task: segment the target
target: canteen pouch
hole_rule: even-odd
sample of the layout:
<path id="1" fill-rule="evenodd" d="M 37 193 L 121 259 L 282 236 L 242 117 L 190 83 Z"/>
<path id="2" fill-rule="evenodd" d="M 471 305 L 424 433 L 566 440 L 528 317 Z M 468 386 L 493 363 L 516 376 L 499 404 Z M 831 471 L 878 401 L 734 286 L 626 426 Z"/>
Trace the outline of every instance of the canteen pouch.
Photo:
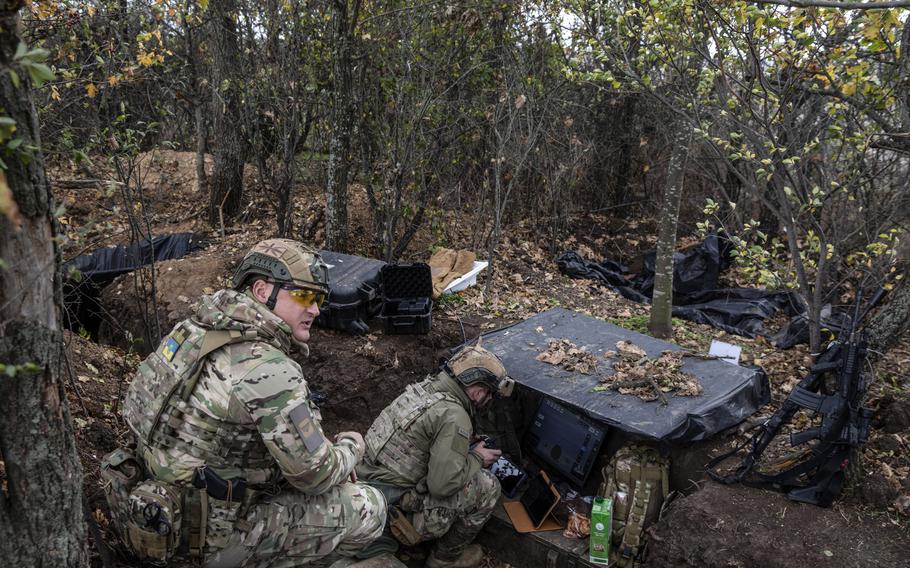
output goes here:
<path id="1" fill-rule="evenodd" d="M 156 481 L 149 480 L 141 483 L 129 494 L 129 506 L 128 542 L 132 551 L 141 560 L 148 561 L 158 564 L 166 564 L 175 554 L 180 544 L 181 518 L 181 496 L 178 488 Z"/>
<path id="2" fill-rule="evenodd" d="M 119 537 L 126 543 L 128 535 L 130 493 L 145 477 L 141 462 L 129 448 L 118 448 L 103 457 L 100 470 L 106 499 L 110 512 L 112 524 Z"/>
<path id="3" fill-rule="evenodd" d="M 411 547 L 415 546 L 421 542 L 421 537 L 404 513 L 397 507 L 393 506 L 388 509 L 389 521 L 389 527 L 392 534 L 401 544 L 407 547 Z"/>

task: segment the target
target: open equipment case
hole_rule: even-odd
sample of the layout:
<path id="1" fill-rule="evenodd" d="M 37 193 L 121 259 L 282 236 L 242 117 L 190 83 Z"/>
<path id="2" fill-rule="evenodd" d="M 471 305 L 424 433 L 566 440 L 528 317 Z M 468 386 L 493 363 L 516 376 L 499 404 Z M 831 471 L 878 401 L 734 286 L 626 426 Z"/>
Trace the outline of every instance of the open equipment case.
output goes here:
<path id="1" fill-rule="evenodd" d="M 381 268 L 380 275 L 383 299 L 380 316 L 384 324 L 384 333 L 389 334 L 425 334 L 429 332 L 432 322 L 432 299 L 433 287 L 430 265 L 423 263 L 413 263 L 409 264 L 387 264 Z"/>

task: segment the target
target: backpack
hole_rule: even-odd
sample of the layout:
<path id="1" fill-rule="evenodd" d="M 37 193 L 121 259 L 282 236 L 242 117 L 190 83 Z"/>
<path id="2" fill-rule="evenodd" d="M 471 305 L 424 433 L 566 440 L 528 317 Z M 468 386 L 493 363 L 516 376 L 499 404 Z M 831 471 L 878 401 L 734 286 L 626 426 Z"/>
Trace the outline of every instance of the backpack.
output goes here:
<path id="1" fill-rule="evenodd" d="M 623 567 L 632 566 L 641 559 L 645 544 L 644 531 L 659 518 L 664 503 L 669 493 L 669 460 L 662 457 L 656 449 L 642 444 L 628 444 L 618 450 L 603 470 L 604 481 L 598 492 L 599 496 L 611 498 L 613 502 L 611 529 L 612 534 L 611 541 L 618 555 L 616 566 Z"/>

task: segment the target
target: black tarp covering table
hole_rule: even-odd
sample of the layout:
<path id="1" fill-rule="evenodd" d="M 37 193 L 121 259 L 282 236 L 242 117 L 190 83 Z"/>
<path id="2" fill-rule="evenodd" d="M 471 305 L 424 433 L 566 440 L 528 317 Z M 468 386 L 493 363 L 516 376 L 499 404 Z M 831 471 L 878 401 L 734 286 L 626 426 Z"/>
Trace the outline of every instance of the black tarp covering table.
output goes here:
<path id="1" fill-rule="evenodd" d="M 659 400 L 647 402 L 633 395 L 623 395 L 613 391 L 592 391 L 599 384 L 598 377 L 568 371 L 560 367 L 536 360 L 537 355 L 547 350 L 550 339 L 565 339 L 593 353 L 598 360 L 598 373 L 608 375 L 613 373 L 611 361 L 604 359 L 604 352 L 616 350 L 616 343 L 622 339 L 643 348 L 652 359 L 667 350 L 680 351 L 679 346 L 628 330 L 570 310 L 556 308 L 536 315 L 520 323 L 485 334 L 481 344 L 501 358 L 511 376 L 518 384 L 565 403 L 583 412 L 593 419 L 640 438 L 677 443 L 703 440 L 742 421 L 769 401 L 769 389 L 766 375 L 760 370 L 743 367 L 719 360 L 709 360 L 687 357 L 681 369 L 696 376 L 704 390 L 699 396 L 687 397 L 666 393 L 668 403 L 665 407 Z"/>

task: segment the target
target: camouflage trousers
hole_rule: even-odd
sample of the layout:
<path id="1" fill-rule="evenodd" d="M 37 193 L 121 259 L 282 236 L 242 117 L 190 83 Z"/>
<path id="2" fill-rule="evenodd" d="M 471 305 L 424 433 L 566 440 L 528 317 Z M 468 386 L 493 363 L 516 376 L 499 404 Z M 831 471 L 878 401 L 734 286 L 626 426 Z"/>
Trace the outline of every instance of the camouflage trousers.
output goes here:
<path id="1" fill-rule="evenodd" d="M 308 495 L 293 490 L 285 491 L 251 507 L 231 536 L 224 548 L 206 558 L 205 566 L 222 567 L 242 566 L 247 567 L 268 566 L 272 567 L 299 566 L 313 563 L 333 552 L 341 556 L 353 556 L 381 535 L 386 521 L 386 502 L 380 491 L 364 484 L 344 483 L 321 495 Z"/>
<path id="2" fill-rule="evenodd" d="M 421 510 L 409 515 L 412 524 L 417 532 L 426 540 L 438 539 L 448 532 L 457 521 L 466 528 L 480 530 L 492 514 L 501 492 L 501 488 L 498 480 L 488 469 L 480 469 L 462 490 L 451 496 L 444 498 L 439 498 L 428 495 L 424 495 Z"/>

